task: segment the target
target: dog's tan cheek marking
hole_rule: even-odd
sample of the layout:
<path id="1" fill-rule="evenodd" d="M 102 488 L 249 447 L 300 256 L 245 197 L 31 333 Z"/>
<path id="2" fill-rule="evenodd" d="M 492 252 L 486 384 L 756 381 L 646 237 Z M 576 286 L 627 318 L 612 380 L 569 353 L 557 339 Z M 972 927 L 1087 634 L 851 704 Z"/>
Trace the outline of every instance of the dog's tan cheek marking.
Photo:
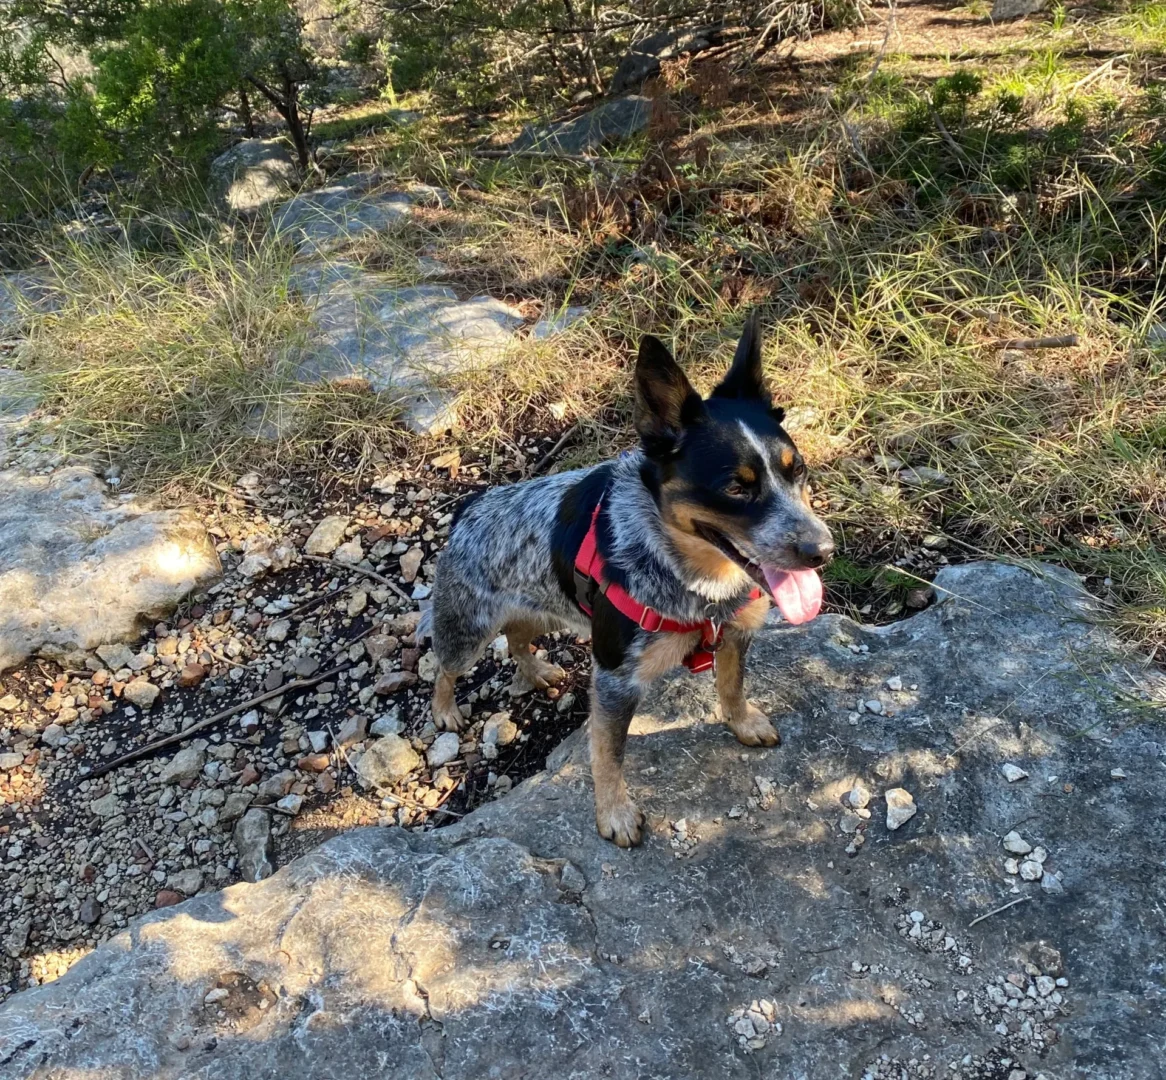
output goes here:
<path id="1" fill-rule="evenodd" d="M 731 624 L 745 631 L 751 632 L 759 630 L 764 625 L 770 606 L 769 598 L 763 595 L 747 604 L 734 615 Z"/>
<path id="2" fill-rule="evenodd" d="M 696 535 L 694 522 L 696 513 L 716 527 L 721 528 L 720 519 L 706 510 L 680 500 L 665 503 L 665 527 L 676 549 L 695 574 L 703 578 L 716 581 L 727 581 L 742 575 L 742 571 L 714 546 Z"/>
<path id="3" fill-rule="evenodd" d="M 646 685 L 665 673 L 681 665 L 686 657 L 694 651 L 701 637 L 699 632 L 685 634 L 677 633 L 661 633 L 654 636 L 639 658 L 634 677 L 639 684 Z"/>

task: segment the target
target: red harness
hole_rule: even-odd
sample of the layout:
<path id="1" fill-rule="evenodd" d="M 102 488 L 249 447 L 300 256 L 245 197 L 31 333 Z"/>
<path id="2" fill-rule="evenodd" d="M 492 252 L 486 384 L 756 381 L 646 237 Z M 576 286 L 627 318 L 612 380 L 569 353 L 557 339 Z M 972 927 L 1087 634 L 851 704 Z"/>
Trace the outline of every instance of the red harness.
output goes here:
<path id="1" fill-rule="evenodd" d="M 715 667 L 715 655 L 723 641 L 724 627 L 711 619 L 693 623 L 682 622 L 665 617 L 655 610 L 635 600 L 625 589 L 604 577 L 605 560 L 597 548 L 597 523 L 601 505 L 601 501 L 592 513 L 591 523 L 574 560 L 577 605 L 591 618 L 595 591 L 604 594 L 615 608 L 648 633 L 701 633 L 701 638 L 694 651 L 684 659 L 683 664 L 693 672 L 702 672 Z M 761 589 L 755 588 L 750 592 L 750 603 L 762 596 Z"/>

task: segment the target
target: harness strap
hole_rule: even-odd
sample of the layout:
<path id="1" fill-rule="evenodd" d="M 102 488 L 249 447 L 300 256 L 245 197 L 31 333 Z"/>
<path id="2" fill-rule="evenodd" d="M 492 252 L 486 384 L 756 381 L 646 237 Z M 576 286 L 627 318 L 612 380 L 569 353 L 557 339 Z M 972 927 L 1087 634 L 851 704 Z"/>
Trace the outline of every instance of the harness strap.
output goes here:
<path id="1" fill-rule="evenodd" d="M 682 622 L 668 618 L 652 608 L 639 602 L 618 584 L 607 580 L 604 574 L 605 561 L 597 548 L 597 524 L 602 502 L 602 498 L 592 513 L 590 525 L 574 560 L 576 603 L 589 618 L 593 615 L 594 598 L 597 591 L 605 595 L 616 609 L 648 633 L 701 633 L 701 639 L 692 653 L 683 661 L 685 666 L 696 673 L 715 667 L 715 653 L 723 642 L 724 628 L 712 620 L 696 622 Z M 750 603 L 761 597 L 761 590 L 755 587 L 750 594 Z"/>

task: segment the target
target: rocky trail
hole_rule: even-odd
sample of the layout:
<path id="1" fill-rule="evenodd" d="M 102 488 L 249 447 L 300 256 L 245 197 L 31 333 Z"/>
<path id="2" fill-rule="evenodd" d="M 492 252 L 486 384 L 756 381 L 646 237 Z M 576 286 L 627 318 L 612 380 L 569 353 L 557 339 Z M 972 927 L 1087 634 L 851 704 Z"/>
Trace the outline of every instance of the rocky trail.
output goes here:
<path id="1" fill-rule="evenodd" d="M 629 744 L 628 781 L 650 818 L 644 847 L 621 852 L 595 835 L 583 742 L 573 736 L 512 793 L 435 832 L 369 827 L 333 839 L 258 884 L 211 891 L 139 920 L 53 983 L 18 994 L 0 1008 L 0 1073 L 14 1077 L 73 1075 L 252 1077 L 368 1071 L 405 1078 L 549 1075 L 634 1077 L 1131 1078 L 1161 1077 L 1163 824 L 1157 811 L 1166 751 L 1159 728 L 1141 715 L 1146 696 L 1164 691 L 1091 619 L 1094 607 L 1071 574 L 974 563 L 939 573 L 941 601 L 909 619 L 877 629 L 826 614 L 805 628 L 764 631 L 752 667 L 753 692 L 779 719 L 785 742 L 778 750 L 746 750 L 710 722 L 712 683 L 691 676 L 667 680 L 636 721 Z"/>

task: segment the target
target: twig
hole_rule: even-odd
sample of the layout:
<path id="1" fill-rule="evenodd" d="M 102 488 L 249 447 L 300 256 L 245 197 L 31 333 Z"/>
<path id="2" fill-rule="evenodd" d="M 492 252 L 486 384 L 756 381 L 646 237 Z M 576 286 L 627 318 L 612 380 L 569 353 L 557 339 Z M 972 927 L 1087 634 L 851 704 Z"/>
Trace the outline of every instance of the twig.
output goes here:
<path id="1" fill-rule="evenodd" d="M 254 802 L 248 805 L 248 810 L 253 809 L 258 809 L 290 817 L 295 817 L 296 813 L 290 810 L 279 807 L 273 804 L 264 804 Z"/>
<path id="2" fill-rule="evenodd" d="M 951 135 L 936 110 L 932 107 L 931 112 L 933 120 L 941 136 L 945 142 L 955 154 L 965 165 L 974 166 L 972 161 Z"/>
<path id="3" fill-rule="evenodd" d="M 295 681 L 247 700 L 215 714 L 174 735 L 144 745 L 97 767 L 85 777 L 90 779 L 102 776 L 120 766 L 145 757 L 160 749 L 186 741 L 194 734 L 275 697 L 311 687 L 352 667 L 350 661 L 320 674 Z"/>
<path id="4" fill-rule="evenodd" d="M 864 96 L 869 90 L 884 58 L 886 53 L 890 37 L 895 27 L 896 21 L 896 9 L 894 0 L 888 0 L 888 14 L 885 31 L 877 57 L 864 85 Z"/>
<path id="5" fill-rule="evenodd" d="M 328 592 L 322 594 L 300 604 L 283 614 L 282 618 L 298 618 L 331 599 L 347 591 L 353 587 L 351 583 Z"/>
<path id="6" fill-rule="evenodd" d="M 980 916 L 975 919 L 967 926 L 969 930 L 979 923 L 993 916 L 1003 912 L 1011 908 L 1029 901 L 1033 898 L 1030 894 L 1018 898 Z"/>
<path id="7" fill-rule="evenodd" d="M 1118 60 L 1124 60 L 1129 58 L 1129 54 L 1122 54 L 1112 57 L 1069 87 L 1067 94 L 1075 93 L 1098 78 L 1103 74 L 1113 67 Z"/>
<path id="8" fill-rule="evenodd" d="M 440 803 L 434 807 L 426 807 L 421 803 L 396 794 L 386 794 L 383 798 L 392 800 L 406 807 L 427 812 L 439 812 L 451 816 L 461 818 L 466 814 L 446 809 Z M 445 797 L 444 801 L 451 797 L 456 788 L 453 788 Z"/>
<path id="9" fill-rule="evenodd" d="M 1009 350 L 1033 350 L 1049 348 L 1059 348 L 1074 347 L 1079 344 L 1079 337 L 1075 334 L 1060 335 L 1036 338 L 1023 338 L 1000 340 L 992 343 L 992 347 Z"/>
<path id="10" fill-rule="evenodd" d="M 550 464 L 563 447 L 577 432 L 579 428 L 578 421 L 563 433 L 553 446 L 530 470 L 528 475 L 533 476 L 537 475 Z"/>
<path id="11" fill-rule="evenodd" d="M 342 564 L 331 558 L 324 556 L 302 554 L 301 558 L 335 566 L 340 572 L 347 571 L 364 575 L 390 588 L 396 595 L 410 604 L 414 603 L 413 599 L 392 580 L 372 570 L 355 565 Z"/>

